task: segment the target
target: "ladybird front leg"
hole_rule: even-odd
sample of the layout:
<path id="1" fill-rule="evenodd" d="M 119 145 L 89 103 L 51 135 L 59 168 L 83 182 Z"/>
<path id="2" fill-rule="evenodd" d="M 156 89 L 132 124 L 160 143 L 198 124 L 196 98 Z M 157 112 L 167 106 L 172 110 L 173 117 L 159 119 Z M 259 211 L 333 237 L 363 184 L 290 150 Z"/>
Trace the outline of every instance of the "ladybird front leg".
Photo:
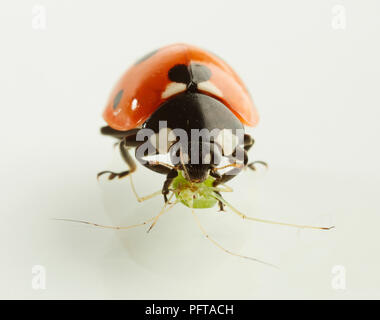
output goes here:
<path id="1" fill-rule="evenodd" d="M 215 167 L 213 167 L 210 171 L 210 176 L 214 177 L 215 179 L 213 183 L 213 186 L 217 186 L 219 184 L 223 182 L 219 182 L 223 179 L 223 176 L 218 173 L 215 169 Z M 219 211 L 220 212 L 224 212 L 225 210 L 224 211 L 225 206 L 223 202 L 219 200 L 218 199 Z M 223 197 L 222 196 L 219 191 L 214 191 L 219 197 Z"/>
<path id="2" fill-rule="evenodd" d="M 99 172 L 97 176 L 98 180 L 101 176 L 105 174 L 109 174 L 108 177 L 109 180 L 112 180 L 117 177 L 119 179 L 126 177 L 130 174 L 136 171 L 137 167 L 135 162 L 129 152 L 129 148 L 134 147 L 136 146 L 136 142 L 135 135 L 124 139 L 120 141 L 119 146 L 120 153 L 123 159 L 129 168 L 129 170 L 126 170 L 118 173 L 106 170 L 106 171 Z"/>
<path id="3" fill-rule="evenodd" d="M 254 140 L 249 134 L 245 134 L 244 137 L 244 149 L 248 152 L 253 145 L 255 141 Z M 266 162 L 262 161 L 256 161 L 248 163 L 245 167 L 248 168 L 249 168 L 254 171 L 258 170 L 257 169 L 255 165 L 258 164 L 259 164 L 265 167 L 266 168 L 268 168 L 268 164 Z"/>
<path id="4" fill-rule="evenodd" d="M 255 161 L 250 163 L 246 166 L 249 168 L 254 171 L 256 171 L 257 170 L 256 165 L 257 164 L 259 164 L 265 167 L 266 170 L 268 168 L 268 164 L 266 162 L 262 161 Z"/>
<path id="5" fill-rule="evenodd" d="M 135 137 L 139 130 L 140 129 L 135 129 L 124 131 L 117 130 L 112 128 L 109 126 L 103 126 L 102 128 L 101 126 L 100 132 L 102 135 L 109 136 L 119 139 L 123 139 L 126 138 L 131 137 L 133 138 L 131 139 L 137 141 L 133 137 Z"/>
<path id="6" fill-rule="evenodd" d="M 217 180 L 220 180 L 222 176 L 215 170 L 217 169 L 213 167 L 210 171 L 210 176 L 215 178 L 215 182 Z"/>
<path id="7" fill-rule="evenodd" d="M 121 179 L 128 176 L 131 172 L 132 171 L 126 170 L 128 171 L 118 172 L 118 173 L 106 170 L 106 171 L 99 172 L 97 175 L 97 179 L 99 179 L 102 175 L 107 174 L 108 174 L 108 180 L 112 180 L 117 177 L 119 179 Z"/>
<path id="8" fill-rule="evenodd" d="M 244 134 L 244 149 L 247 151 L 249 151 L 251 147 L 252 147 L 255 142 L 253 138 L 248 134 Z"/>
<path id="9" fill-rule="evenodd" d="M 243 163 L 236 163 L 236 152 L 237 154 L 236 148 L 232 155 L 227 157 L 230 161 L 230 164 L 222 167 L 217 168 L 217 167 L 213 168 L 210 172 L 210 176 L 212 174 L 216 178 L 213 183 L 214 188 L 215 187 L 228 181 L 234 178 L 237 174 L 241 172 L 243 168 L 247 165 L 248 159 L 247 151 L 243 149 L 239 150 L 242 151 L 244 156 L 244 160 Z M 229 170 L 222 175 L 218 174 L 217 171 L 218 170 L 224 169 L 229 167 L 233 168 Z"/>
<path id="10" fill-rule="evenodd" d="M 178 173 L 177 169 L 171 165 L 157 161 L 149 161 L 144 163 L 144 166 L 158 173 L 165 174 L 166 174 L 167 177 L 165 181 L 162 189 L 162 193 L 164 198 L 165 203 L 168 203 L 168 199 L 167 196 L 169 193 L 169 187 L 172 181 L 175 177 L 177 177 Z"/>
<path id="11" fill-rule="evenodd" d="M 169 188 L 174 178 L 175 178 L 178 176 L 178 172 L 176 169 L 172 169 L 167 175 L 167 177 L 165 181 L 162 189 L 162 193 L 164 198 L 165 203 L 168 203 L 168 199 L 167 197 L 170 191 Z"/>

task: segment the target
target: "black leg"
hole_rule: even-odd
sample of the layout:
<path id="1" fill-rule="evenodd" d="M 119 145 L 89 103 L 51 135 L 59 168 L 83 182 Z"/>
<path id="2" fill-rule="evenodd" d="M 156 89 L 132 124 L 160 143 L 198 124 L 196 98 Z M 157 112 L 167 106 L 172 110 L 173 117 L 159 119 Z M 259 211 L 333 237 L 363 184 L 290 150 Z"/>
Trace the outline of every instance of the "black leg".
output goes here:
<path id="1" fill-rule="evenodd" d="M 221 175 L 216 171 L 210 170 L 210 176 L 211 176 L 215 178 L 215 181 L 222 179 L 222 175 Z M 222 201 L 218 200 L 218 204 L 220 209 L 220 211 L 225 211 L 224 209 L 224 205 Z M 221 197 L 222 197 L 222 196 L 219 191 L 215 191 L 215 193 Z M 214 185 L 215 187 L 215 182 Z"/>
<path id="2" fill-rule="evenodd" d="M 143 152 L 138 152 L 138 148 L 136 148 L 135 152 L 135 156 L 138 161 L 144 166 L 149 169 L 158 173 L 166 175 L 174 168 L 172 165 L 157 161 L 149 161 L 145 159 L 143 159 L 143 157 L 150 156 L 155 156 L 159 154 L 157 150 L 153 152 L 148 153 L 149 150 L 145 150 L 144 154 L 141 153 Z M 142 144 L 141 141 L 140 144 Z"/>
<path id="3" fill-rule="evenodd" d="M 244 148 L 243 150 L 239 150 L 244 153 L 244 160 L 243 164 L 234 164 L 236 155 L 236 149 L 230 158 L 231 164 L 232 169 L 228 171 L 222 175 L 217 174 L 215 177 L 216 179 L 213 184 L 213 186 L 217 186 L 218 185 L 226 182 L 229 181 L 235 177 L 238 173 L 242 171 L 247 164 L 248 160 L 248 156 L 247 152 Z M 215 170 L 214 173 L 216 173 Z"/>
<path id="4" fill-rule="evenodd" d="M 268 164 L 266 162 L 262 161 L 255 161 L 250 163 L 246 166 L 249 168 L 254 171 L 256 171 L 256 164 L 260 164 L 266 168 L 268 168 Z"/>
<path id="5" fill-rule="evenodd" d="M 254 143 L 254 140 L 250 135 L 246 134 L 244 136 L 244 148 L 247 152 L 252 147 Z M 245 166 L 247 167 L 254 171 L 256 171 L 256 167 L 255 164 L 260 164 L 267 168 L 268 166 L 266 162 L 262 161 L 255 161 L 250 163 L 249 163 Z"/>
<path id="6" fill-rule="evenodd" d="M 128 141 L 127 138 L 123 139 L 119 144 L 119 147 L 121 155 L 123 159 L 127 165 L 129 169 L 129 170 L 124 171 L 117 173 L 110 171 L 103 171 L 97 174 L 98 179 L 101 176 L 105 174 L 109 174 L 108 179 L 112 180 L 116 177 L 120 179 L 125 177 L 132 173 L 137 169 L 136 164 L 134 160 L 130 154 L 128 149 L 135 146 L 135 144 L 136 140 L 132 138 L 136 136 L 134 134 L 134 136 L 127 137 L 130 139 Z"/>
<path id="7" fill-rule="evenodd" d="M 135 136 L 139 130 L 140 129 L 134 129 L 126 131 L 122 131 L 116 130 L 112 128 L 109 126 L 105 126 L 101 128 L 100 131 L 102 135 L 110 136 L 115 138 L 122 139 L 126 137 L 133 136 Z"/>
<path id="8" fill-rule="evenodd" d="M 137 141 L 137 133 L 140 129 L 134 129 L 127 131 L 119 131 L 108 126 L 101 128 L 101 133 L 106 135 L 121 139 L 119 145 L 121 156 L 128 166 L 129 170 L 117 173 L 110 171 L 103 171 L 98 174 L 98 178 L 104 174 L 109 174 L 108 179 L 111 180 L 117 177 L 120 179 L 125 177 L 132 173 L 137 169 L 136 164 L 133 158 L 129 153 L 129 149 L 136 148 L 135 155 L 138 161 L 146 167 L 156 172 L 167 175 L 172 169 L 172 166 L 156 161 L 146 161 L 140 158 L 137 152 L 138 147 L 142 145 L 145 141 Z"/>
<path id="9" fill-rule="evenodd" d="M 216 171 L 212 170 L 215 168 L 213 167 L 210 171 L 210 176 L 214 177 L 216 180 L 221 179 L 222 176 Z"/>
<path id="10" fill-rule="evenodd" d="M 253 145 L 255 141 L 254 140 L 249 134 L 245 134 L 244 137 L 244 149 L 247 151 L 251 150 L 250 149 Z"/>
<path id="11" fill-rule="evenodd" d="M 171 183 L 172 183 L 173 179 L 177 177 L 178 175 L 178 171 L 175 169 L 171 169 L 168 173 L 162 189 L 162 193 L 164 198 L 165 203 L 169 202 L 168 201 L 167 196 L 169 192 L 169 188 Z"/>

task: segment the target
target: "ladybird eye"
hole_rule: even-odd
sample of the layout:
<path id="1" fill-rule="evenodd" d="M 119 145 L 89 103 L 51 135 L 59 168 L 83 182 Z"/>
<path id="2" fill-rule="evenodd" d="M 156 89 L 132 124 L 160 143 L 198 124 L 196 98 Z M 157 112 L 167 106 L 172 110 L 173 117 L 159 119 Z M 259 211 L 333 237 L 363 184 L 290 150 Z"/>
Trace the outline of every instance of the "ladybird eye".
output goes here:
<path id="1" fill-rule="evenodd" d="M 203 82 L 199 82 L 197 86 L 198 90 L 210 93 L 217 96 L 221 97 L 223 96 L 222 92 L 211 82 L 209 81 L 205 81 Z"/>

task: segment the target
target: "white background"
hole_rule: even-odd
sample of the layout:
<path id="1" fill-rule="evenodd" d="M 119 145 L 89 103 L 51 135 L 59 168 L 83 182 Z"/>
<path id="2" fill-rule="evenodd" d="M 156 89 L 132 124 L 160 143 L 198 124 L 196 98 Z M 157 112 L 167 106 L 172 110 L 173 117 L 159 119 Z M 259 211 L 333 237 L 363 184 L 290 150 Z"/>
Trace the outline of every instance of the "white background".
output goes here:
<path id="1" fill-rule="evenodd" d="M 242 1 L 10 1 L 2 0 L 0 7 L 0 38 L 1 44 L 0 77 L 1 134 L 0 181 L 0 298 L 200 298 L 322 298 L 335 299 L 358 298 L 380 298 L 379 215 L 380 152 L 379 148 L 380 82 L 380 4 L 377 0 L 355 1 L 332 0 Z M 258 217 L 297 223 L 335 225 L 337 229 L 330 231 L 301 230 L 243 221 L 231 213 L 215 214 L 217 208 L 198 212 L 207 231 L 227 248 L 276 264 L 279 270 L 228 255 L 203 238 L 187 209 L 180 205 L 161 219 L 149 235 L 143 228 L 120 232 L 52 220 L 52 218 L 74 218 L 115 225 L 137 223 L 156 214 L 162 205 L 161 197 L 139 205 L 132 195 L 128 180 L 112 183 L 96 182 L 96 173 L 105 169 L 119 170 L 125 167 L 112 147 L 113 140 L 99 135 L 98 128 L 104 124 L 101 113 L 113 85 L 130 64 L 150 50 L 174 42 L 188 42 L 211 50 L 229 62 L 243 78 L 251 92 L 261 115 L 261 124 L 251 132 L 257 142 L 250 153 L 252 159 L 266 160 L 271 166 L 267 173 L 244 172 L 231 183 L 236 192 L 225 197 L 243 212 Z M 140 167 L 134 180 L 141 195 L 161 189 L 164 177 Z M 36 264 L 46 268 L 46 290 L 32 290 L 32 268 Z M 338 264 L 346 270 L 346 289 L 335 290 L 333 268 Z M 37 5 L 42 5 L 46 12 L 46 29 L 32 28 Z M 346 26 L 342 30 L 333 27 L 339 13 L 345 14 Z"/>

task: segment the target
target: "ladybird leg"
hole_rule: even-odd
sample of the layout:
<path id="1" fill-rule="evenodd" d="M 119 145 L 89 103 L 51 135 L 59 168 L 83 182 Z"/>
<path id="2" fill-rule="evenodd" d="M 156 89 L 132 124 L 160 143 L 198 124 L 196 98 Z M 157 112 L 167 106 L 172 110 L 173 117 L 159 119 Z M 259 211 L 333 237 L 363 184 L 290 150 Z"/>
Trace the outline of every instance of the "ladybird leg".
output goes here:
<path id="1" fill-rule="evenodd" d="M 143 162 L 139 162 L 147 168 L 158 173 L 166 175 L 175 168 L 175 167 L 167 163 L 156 161 L 145 161 Z"/>
<path id="2" fill-rule="evenodd" d="M 253 145 L 255 141 L 254 140 L 249 134 L 244 134 L 244 149 L 247 151 L 251 150 L 250 149 Z"/>
<path id="3" fill-rule="evenodd" d="M 175 166 L 172 165 L 167 163 L 156 161 L 148 161 L 148 165 L 147 163 L 148 168 L 149 168 L 159 173 L 163 174 L 167 174 L 173 169 L 175 169 Z"/>
<path id="4" fill-rule="evenodd" d="M 105 126 L 100 129 L 101 134 L 106 136 L 110 136 L 118 139 L 122 139 L 126 137 L 133 136 L 135 136 L 139 130 L 140 129 L 134 129 L 126 131 L 122 131 L 116 130 L 112 128 L 109 126 Z"/>
<path id="5" fill-rule="evenodd" d="M 235 169 L 231 170 L 230 169 L 231 174 L 229 173 L 228 172 L 222 175 L 221 175 L 219 179 L 214 180 L 213 185 L 213 187 L 215 187 L 219 185 L 227 182 L 234 178 L 237 174 L 238 173 L 233 172 Z M 240 169 L 239 173 L 241 171 Z"/>
<path id="6" fill-rule="evenodd" d="M 112 180 L 116 177 L 120 179 L 125 177 L 134 172 L 137 168 L 136 164 L 129 152 L 128 147 L 132 147 L 136 145 L 133 139 L 136 135 L 130 137 L 133 138 L 131 139 L 124 138 L 124 139 L 120 141 L 119 146 L 120 152 L 123 159 L 125 161 L 129 168 L 129 170 L 117 173 L 110 171 L 103 171 L 99 173 L 98 173 L 97 177 L 99 180 L 99 177 L 105 174 L 109 174 L 108 179 Z"/>
<path id="7" fill-rule="evenodd" d="M 210 171 L 210 176 L 214 177 L 216 181 L 217 180 L 220 180 L 222 177 L 217 171 L 211 170 Z M 225 211 L 224 208 L 224 204 L 219 199 L 218 202 L 219 208 L 221 212 Z M 221 197 L 220 191 L 219 190 L 215 190 L 214 192 Z"/>
<path id="8" fill-rule="evenodd" d="M 255 161 L 250 163 L 246 166 L 249 168 L 254 171 L 256 171 L 257 167 L 256 169 L 256 164 L 259 164 L 265 167 L 266 170 L 268 168 L 268 164 L 266 162 L 262 161 Z"/>
<path id="9" fill-rule="evenodd" d="M 162 189 L 162 193 L 164 198 L 165 203 L 168 203 L 168 199 L 167 197 L 169 193 L 169 189 L 171 182 L 172 184 L 173 179 L 177 177 L 178 175 L 178 171 L 175 169 L 173 169 L 168 172 L 168 173 Z"/>
<path id="10" fill-rule="evenodd" d="M 214 180 L 213 185 L 215 187 L 220 184 L 225 183 L 230 180 L 234 178 L 237 174 L 241 172 L 243 168 L 247 165 L 248 159 L 247 151 L 246 150 L 242 150 L 244 153 L 244 160 L 243 164 L 240 165 L 235 163 L 231 163 L 231 164 L 224 167 L 221 167 L 224 168 L 228 167 L 232 167 L 233 168 L 222 175 L 220 175 Z M 236 156 L 236 149 L 235 151 L 229 159 L 232 161 L 235 161 L 234 156 L 235 154 Z M 210 171 L 215 171 L 221 168 L 214 168 Z"/>
<path id="11" fill-rule="evenodd" d="M 248 152 L 253 145 L 255 141 L 254 140 L 249 134 L 245 134 L 244 137 L 244 149 Z M 266 162 L 262 161 L 253 161 L 255 162 L 248 163 L 246 166 L 246 167 L 252 169 L 250 170 L 256 171 L 256 167 L 255 164 L 259 164 L 265 166 L 263 167 L 268 168 L 268 164 Z"/>
<path id="12" fill-rule="evenodd" d="M 209 173 L 212 178 L 213 176 L 216 180 L 221 179 L 222 176 L 216 171 L 217 169 L 216 167 L 212 167 L 212 168 Z"/>
<path id="13" fill-rule="evenodd" d="M 136 159 L 144 166 L 149 169 L 158 173 L 166 175 L 173 169 L 175 168 L 173 165 L 166 163 L 158 161 L 152 160 L 154 161 L 150 161 L 143 159 L 143 157 L 148 156 L 156 156 L 160 153 L 156 150 L 155 152 L 142 154 L 138 152 L 137 151 L 138 148 L 136 148 L 135 155 Z"/>

